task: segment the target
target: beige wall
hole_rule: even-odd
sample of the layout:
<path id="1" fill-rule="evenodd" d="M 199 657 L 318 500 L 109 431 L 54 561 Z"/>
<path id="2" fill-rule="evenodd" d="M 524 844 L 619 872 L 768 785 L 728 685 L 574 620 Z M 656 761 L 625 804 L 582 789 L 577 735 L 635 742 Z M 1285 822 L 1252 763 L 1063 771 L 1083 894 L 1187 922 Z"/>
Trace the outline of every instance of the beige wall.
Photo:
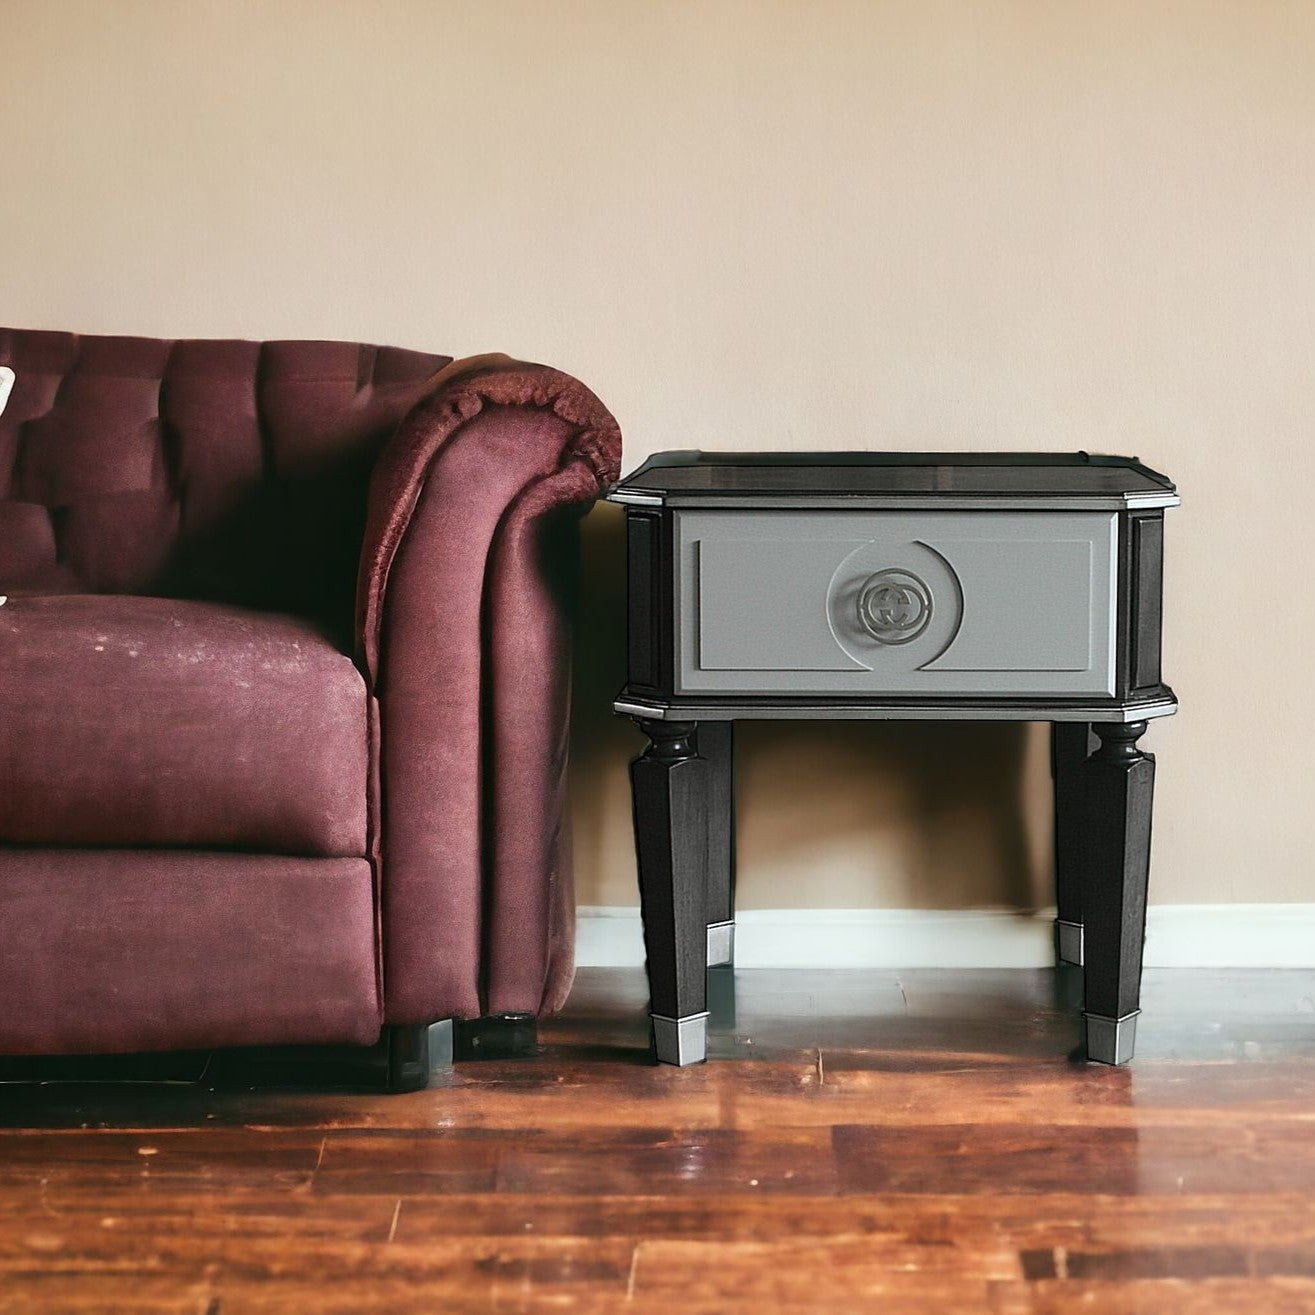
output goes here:
<path id="1" fill-rule="evenodd" d="M 340 336 L 466 353 L 497 348 L 560 365 L 590 382 L 621 419 L 631 465 L 660 447 L 1080 448 L 1136 452 L 1180 481 L 1185 506 L 1169 515 L 1166 654 L 1185 711 L 1147 737 L 1160 762 L 1152 893 L 1162 902 L 1311 899 L 1307 690 L 1314 639 L 1309 508 L 1315 459 L 1315 5 L 1305 0 L 898 2 L 428 3 L 410 0 L 0 0 L 0 323 L 165 335 Z M 758 726 L 742 734 L 743 905 L 941 905 L 1046 902 L 1046 768 L 1039 734 L 1019 728 Z M 589 633 L 580 661 L 576 829 L 582 903 L 634 900 L 624 762 L 639 738 L 604 710 L 620 678 L 618 519 L 608 507 L 589 520 Z"/>

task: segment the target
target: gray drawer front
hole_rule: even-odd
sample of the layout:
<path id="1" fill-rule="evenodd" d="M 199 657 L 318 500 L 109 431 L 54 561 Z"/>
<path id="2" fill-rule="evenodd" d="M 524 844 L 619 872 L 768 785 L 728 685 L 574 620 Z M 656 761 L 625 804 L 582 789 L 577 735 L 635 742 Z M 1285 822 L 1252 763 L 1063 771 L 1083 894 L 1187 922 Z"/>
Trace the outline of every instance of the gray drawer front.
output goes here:
<path id="1" fill-rule="evenodd" d="M 678 684 L 680 693 L 746 692 L 875 695 L 1114 695 L 1116 514 L 1105 512 L 1002 512 L 680 511 L 676 515 Z"/>

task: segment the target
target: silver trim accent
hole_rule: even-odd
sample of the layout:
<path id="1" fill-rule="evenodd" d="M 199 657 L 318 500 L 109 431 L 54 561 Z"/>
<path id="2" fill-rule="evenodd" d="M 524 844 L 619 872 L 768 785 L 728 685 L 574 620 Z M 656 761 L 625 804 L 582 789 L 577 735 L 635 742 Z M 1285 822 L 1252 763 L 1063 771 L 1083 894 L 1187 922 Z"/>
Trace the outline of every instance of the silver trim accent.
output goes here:
<path id="1" fill-rule="evenodd" d="M 605 495 L 608 502 L 649 507 L 696 508 L 707 510 L 764 509 L 883 511 L 955 510 L 1046 511 L 1116 511 L 1175 507 L 1181 505 L 1181 497 L 1175 493 L 1138 493 L 1093 497 L 1000 496 L 996 498 L 939 496 L 847 496 L 819 493 L 797 493 L 774 495 L 717 495 L 681 493 L 663 494 L 654 492 L 623 489 Z"/>
<path id="2" fill-rule="evenodd" d="M 688 1066 L 706 1061 L 706 1040 L 708 1015 L 707 1011 L 677 1019 L 650 1014 L 654 1051 L 657 1062 L 678 1066 Z"/>
<path id="3" fill-rule="evenodd" d="M 1173 715 L 1178 709 L 1176 698 L 1130 702 L 1113 707 L 1094 704 L 1077 704 L 1060 707 L 1040 701 L 1007 707 L 965 699 L 936 707 L 913 702 L 886 705 L 830 703 L 818 698 L 805 705 L 796 700 L 794 706 L 748 702 L 708 704 L 677 703 L 663 704 L 619 696 L 612 704 L 615 713 L 652 720 L 709 721 L 750 720 L 890 720 L 967 721 L 1031 721 L 1129 723 Z"/>
<path id="4" fill-rule="evenodd" d="M 427 1031 L 427 1039 L 429 1072 L 434 1073 L 452 1071 L 454 1060 L 454 1023 L 452 1019 L 445 1019 L 430 1024 Z"/>
<path id="5" fill-rule="evenodd" d="M 1136 1010 L 1117 1019 L 1083 1012 L 1086 1025 L 1086 1052 L 1088 1060 L 1111 1065 L 1123 1065 L 1133 1058 L 1135 1044 L 1136 1022 L 1141 1010 Z"/>
<path id="6" fill-rule="evenodd" d="M 1056 919 L 1054 921 L 1056 954 L 1059 961 L 1077 966 L 1083 966 L 1084 942 L 1084 925 L 1078 922 Z"/>
<path id="7" fill-rule="evenodd" d="M 734 963 L 734 949 L 735 927 L 734 920 L 709 924 L 707 928 L 707 967 L 713 967 L 723 965 L 730 965 Z"/>

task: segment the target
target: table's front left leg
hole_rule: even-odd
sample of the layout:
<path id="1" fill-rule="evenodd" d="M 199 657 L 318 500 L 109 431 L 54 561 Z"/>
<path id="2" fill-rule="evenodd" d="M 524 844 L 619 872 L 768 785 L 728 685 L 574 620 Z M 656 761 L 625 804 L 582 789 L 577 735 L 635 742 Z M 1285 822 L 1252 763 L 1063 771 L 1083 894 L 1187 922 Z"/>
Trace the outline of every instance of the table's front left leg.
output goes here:
<path id="1" fill-rule="evenodd" d="M 1122 1064 L 1132 1059 L 1139 1002 L 1145 930 L 1155 759 L 1136 748 L 1146 722 L 1125 724 L 1097 724 L 1094 728 L 1102 743 L 1086 764 L 1086 789 L 1088 846 L 1083 907 L 1086 1041 L 1087 1058 L 1110 1064 Z"/>
<path id="2" fill-rule="evenodd" d="M 636 847 L 655 1055 L 660 1062 L 684 1066 L 706 1059 L 706 978 L 707 966 L 708 764 L 697 755 L 696 723 L 642 720 L 638 723 L 651 740 L 648 749 L 631 764 Z"/>

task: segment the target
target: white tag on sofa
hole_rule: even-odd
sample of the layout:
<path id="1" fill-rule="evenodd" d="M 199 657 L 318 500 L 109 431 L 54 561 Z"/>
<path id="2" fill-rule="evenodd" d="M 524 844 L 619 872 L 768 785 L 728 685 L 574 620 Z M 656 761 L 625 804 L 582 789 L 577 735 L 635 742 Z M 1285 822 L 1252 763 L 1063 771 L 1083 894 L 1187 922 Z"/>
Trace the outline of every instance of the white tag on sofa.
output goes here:
<path id="1" fill-rule="evenodd" d="M 14 371 L 8 367 L 0 366 L 0 416 L 4 412 L 15 378 Z"/>

